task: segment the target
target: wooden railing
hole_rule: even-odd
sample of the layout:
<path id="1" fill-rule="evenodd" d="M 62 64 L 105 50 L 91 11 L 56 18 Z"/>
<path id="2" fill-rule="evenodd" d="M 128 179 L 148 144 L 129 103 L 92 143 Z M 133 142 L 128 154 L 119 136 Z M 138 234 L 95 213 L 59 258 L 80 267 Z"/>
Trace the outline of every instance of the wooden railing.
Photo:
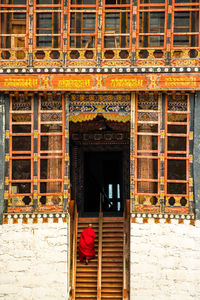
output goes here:
<path id="1" fill-rule="evenodd" d="M 72 300 L 75 300 L 75 296 L 76 278 L 76 270 L 77 252 L 77 235 L 78 221 L 78 217 L 77 206 L 75 202 L 74 213 L 73 230 L 73 241 L 72 258 Z"/>
<path id="2" fill-rule="evenodd" d="M 129 256 L 128 258 L 129 252 L 128 246 L 129 240 L 129 221 L 130 213 L 129 215 L 130 209 L 130 202 L 128 199 L 125 204 L 125 207 L 123 215 L 124 221 L 124 228 L 123 247 L 123 300 L 128 300 L 128 289 L 129 291 L 128 282 L 128 276 L 129 262 L 128 264 Z"/>
<path id="3" fill-rule="evenodd" d="M 99 218 L 99 222 L 98 243 L 98 269 L 97 286 L 97 300 L 100 300 L 101 298 L 101 284 L 102 266 L 102 221 L 103 217 L 102 206 L 102 195 L 100 192 L 100 201 Z"/>

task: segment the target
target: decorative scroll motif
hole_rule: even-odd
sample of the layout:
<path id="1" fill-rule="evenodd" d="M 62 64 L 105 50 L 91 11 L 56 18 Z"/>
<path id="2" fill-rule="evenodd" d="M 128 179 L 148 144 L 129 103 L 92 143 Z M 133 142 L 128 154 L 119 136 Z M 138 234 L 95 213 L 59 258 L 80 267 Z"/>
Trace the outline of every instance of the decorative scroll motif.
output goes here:
<path id="1" fill-rule="evenodd" d="M 47 113 L 43 114 L 42 112 L 41 116 L 41 121 L 61 121 L 62 119 L 62 113 L 52 112 L 54 113 Z"/>
<path id="2" fill-rule="evenodd" d="M 94 120 L 98 115 L 97 113 L 81 113 L 77 115 L 71 115 L 70 113 L 69 121 L 74 122 L 82 122 Z M 106 113 L 100 113 L 104 118 L 110 121 L 121 122 L 125 123 L 131 120 L 129 115 L 125 115 L 114 113 L 110 114 Z"/>
<path id="3" fill-rule="evenodd" d="M 97 51 L 92 49 L 83 50 L 77 49 L 73 50 L 71 50 L 67 52 L 67 61 L 66 65 L 69 66 L 94 66 L 96 65 Z"/>
<path id="4" fill-rule="evenodd" d="M 83 95 L 79 95 L 73 94 L 75 95 L 71 95 L 71 100 L 69 108 L 70 114 L 69 120 L 73 122 L 79 122 L 92 120 L 96 118 L 99 113 L 106 119 L 111 121 L 126 122 L 130 119 L 130 103 L 126 101 L 130 99 L 130 95 L 105 95 L 101 94 L 97 95 L 95 94 L 87 95 L 81 94 Z M 121 102 L 124 100 L 125 102 Z"/>
<path id="5" fill-rule="evenodd" d="M 120 101 L 125 102 L 130 102 L 130 94 L 71 94 L 71 101 L 82 101 L 86 102 L 88 101 L 92 101 L 99 102 L 97 101 L 110 102 L 115 102 Z"/>
<path id="6" fill-rule="evenodd" d="M 13 196 L 8 198 L 8 212 L 11 213 L 29 212 L 32 212 L 33 210 L 33 198 L 29 196 L 21 196 L 17 195 L 19 196 Z"/>
<path id="7" fill-rule="evenodd" d="M 12 110 L 18 111 L 19 109 L 19 111 L 22 110 L 31 110 L 31 99 L 27 99 L 27 96 L 25 100 L 24 98 L 24 95 L 19 95 L 19 98 L 17 99 L 14 98 L 12 101 Z"/>
<path id="8" fill-rule="evenodd" d="M 150 93 L 140 93 L 140 96 L 138 100 L 138 110 L 158 110 L 158 94 Z M 151 112 L 150 112 L 151 114 L 153 113 Z M 154 115 L 156 115 L 155 113 Z"/>
<path id="9" fill-rule="evenodd" d="M 46 99 L 44 99 L 41 103 L 41 110 L 62 110 L 62 104 L 59 100 L 56 94 L 48 94 Z"/>
<path id="10" fill-rule="evenodd" d="M 131 64 L 131 51 L 129 50 L 105 50 L 103 51 L 102 52 L 102 60 L 101 65 L 104 66 L 127 66 Z"/>
<path id="11" fill-rule="evenodd" d="M 186 95 L 184 94 L 182 95 L 172 94 L 171 99 L 169 96 L 168 103 L 168 110 L 173 111 L 187 111 L 187 101 L 183 101 L 186 100 Z"/>
<path id="12" fill-rule="evenodd" d="M 198 89 L 199 83 L 199 76 L 194 74 L 182 75 L 176 74 L 175 76 L 165 75 L 161 75 L 158 79 L 158 80 L 157 84 L 162 88 L 170 90 L 170 89 L 174 89 L 175 87 L 181 89 Z"/>
<path id="13" fill-rule="evenodd" d="M 145 76 L 140 75 L 136 77 L 128 76 L 118 76 L 113 75 L 106 77 L 104 80 L 104 84 L 106 88 L 111 89 L 117 90 L 118 89 L 134 89 L 138 90 L 141 89 L 145 89 L 147 85 L 147 77 Z"/>
<path id="14" fill-rule="evenodd" d="M 138 115 L 138 121 L 149 121 L 147 120 L 157 121 L 158 119 L 158 114 L 153 112 L 139 112 Z"/>
<path id="15" fill-rule="evenodd" d="M 2 50 L 4 51 L 0 51 L 0 66 L 3 67 L 27 67 L 28 63 L 28 51 L 22 50 Z"/>
<path id="16" fill-rule="evenodd" d="M 166 57 L 166 51 L 157 49 L 158 50 L 141 49 L 143 50 L 137 50 L 136 53 L 136 65 L 165 65 Z"/>
<path id="17" fill-rule="evenodd" d="M 63 53 L 62 51 L 54 50 L 35 50 L 33 53 L 33 59 L 40 60 L 62 60 L 63 58 Z"/>
<path id="18" fill-rule="evenodd" d="M 24 90 L 33 91 L 37 90 L 46 91 L 73 91 L 75 92 L 80 91 L 84 92 L 87 91 L 94 92 L 98 91 L 98 93 L 115 91 L 119 92 L 130 91 L 142 91 L 179 90 L 200 90 L 200 75 L 194 74 L 186 74 L 188 75 L 180 74 L 153 74 L 150 73 L 146 74 L 139 74 L 125 75 L 117 74 L 113 75 L 105 74 L 97 74 L 93 75 L 89 74 L 85 75 L 80 74 L 80 75 L 71 74 L 63 75 L 54 74 L 12 75 L 0 75 L 0 90 L 7 91 L 26 91 Z M 121 101 L 124 101 L 123 96 Z"/>
<path id="19" fill-rule="evenodd" d="M 183 63 L 188 61 L 188 62 L 192 61 L 194 65 L 196 60 L 197 62 L 200 57 L 200 51 L 197 49 L 178 49 L 178 48 L 174 50 L 171 50 L 171 55 L 172 63 L 178 61 L 182 63 L 180 64 L 185 64 Z"/>

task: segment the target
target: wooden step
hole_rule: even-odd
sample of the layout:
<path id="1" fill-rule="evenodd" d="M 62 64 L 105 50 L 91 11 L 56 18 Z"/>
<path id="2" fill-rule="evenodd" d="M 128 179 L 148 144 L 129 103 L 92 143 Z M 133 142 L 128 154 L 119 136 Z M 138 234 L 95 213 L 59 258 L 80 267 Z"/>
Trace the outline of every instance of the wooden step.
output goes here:
<path id="1" fill-rule="evenodd" d="M 102 272 L 101 277 L 102 275 L 101 287 L 102 285 L 101 296 L 101 300 L 115 300 L 122 300 L 123 288 L 123 249 L 124 227 L 123 218 L 119 217 L 115 218 L 104 217 L 102 225 Z M 98 266 L 98 262 L 99 228 L 98 218 L 79 218 L 78 222 L 77 239 L 77 259 L 76 268 L 77 266 L 76 275 L 76 300 L 88 300 L 97 299 L 97 286 Z M 81 232 L 87 227 L 89 223 L 92 223 L 96 235 L 95 244 L 95 249 L 96 257 L 90 261 L 88 265 L 79 262 L 79 257 L 78 248 Z"/>
<path id="2" fill-rule="evenodd" d="M 81 288 L 76 287 L 77 294 L 80 290 L 82 293 L 91 293 L 95 294 L 97 291 L 96 287 L 91 287 L 84 285 L 86 286 L 82 286 Z"/>
<path id="3" fill-rule="evenodd" d="M 114 299 L 118 299 L 122 300 L 122 295 L 101 295 L 101 300 L 106 300 L 110 299 L 110 300 Z M 76 300 L 78 300 L 77 297 Z"/>
<path id="4" fill-rule="evenodd" d="M 80 292 L 76 292 L 76 299 L 75 297 L 76 300 L 81 299 L 85 299 L 83 300 L 88 299 L 97 299 L 97 293 L 94 294 L 90 293 L 86 293 L 88 294 Z"/>
<path id="5" fill-rule="evenodd" d="M 87 285 L 88 289 L 89 287 L 97 289 L 95 288 L 97 288 L 97 284 L 94 282 L 83 282 L 77 281 L 76 284 L 76 288 L 80 288 L 81 287 L 85 288 Z"/>
<path id="6" fill-rule="evenodd" d="M 114 277 L 110 276 L 113 274 L 107 273 L 103 273 L 102 276 L 102 283 L 103 281 L 106 282 L 116 282 L 114 281 L 118 279 L 118 282 L 120 278 L 123 278 L 123 274 L 119 273 L 116 273 Z"/>
<path id="7" fill-rule="evenodd" d="M 97 276 L 91 276 L 93 277 L 87 275 L 83 277 L 79 275 L 77 275 L 76 282 L 79 283 L 85 283 L 83 284 L 88 283 L 90 284 L 91 283 L 96 283 Z"/>
<path id="8" fill-rule="evenodd" d="M 120 282 L 108 282 L 110 283 L 106 282 L 102 282 L 102 287 L 108 288 L 112 287 L 111 288 L 119 287 L 120 289 L 122 287 L 122 283 Z"/>

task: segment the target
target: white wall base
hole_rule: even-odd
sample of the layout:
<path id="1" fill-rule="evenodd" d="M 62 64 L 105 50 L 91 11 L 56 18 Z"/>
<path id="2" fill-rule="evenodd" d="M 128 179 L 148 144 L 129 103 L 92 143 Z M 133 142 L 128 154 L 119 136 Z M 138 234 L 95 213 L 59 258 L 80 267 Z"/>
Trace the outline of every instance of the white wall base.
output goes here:
<path id="1" fill-rule="evenodd" d="M 67 266 L 68 252 L 67 223 L 58 222 L 60 223 L 34 224 L 7 224 L 0 226 L 0 238 L 1 242 L 0 249 L 0 299 L 5 300 L 66 300 L 68 292 L 68 264 Z"/>
<path id="2" fill-rule="evenodd" d="M 135 223 L 131 223 L 131 231 L 130 260 L 131 264 L 130 269 L 130 300 L 196 300 L 200 299 L 200 226 L 198 221 L 195 226 L 183 224 L 155 224 L 153 220 L 149 220 L 149 223 L 141 224 Z"/>

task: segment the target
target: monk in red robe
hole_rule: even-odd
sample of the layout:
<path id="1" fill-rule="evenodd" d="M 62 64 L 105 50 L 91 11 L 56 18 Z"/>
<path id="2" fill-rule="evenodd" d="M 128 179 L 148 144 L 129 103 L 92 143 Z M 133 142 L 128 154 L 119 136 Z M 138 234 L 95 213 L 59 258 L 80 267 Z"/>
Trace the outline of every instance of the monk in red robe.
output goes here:
<path id="1" fill-rule="evenodd" d="M 96 237 L 94 230 L 92 228 L 92 224 L 89 224 L 88 228 L 84 229 L 81 234 L 79 244 L 79 258 L 80 262 L 83 262 L 85 258 L 86 265 L 87 263 L 88 265 L 88 260 L 94 258 L 95 256 L 95 250 L 94 241 Z"/>

